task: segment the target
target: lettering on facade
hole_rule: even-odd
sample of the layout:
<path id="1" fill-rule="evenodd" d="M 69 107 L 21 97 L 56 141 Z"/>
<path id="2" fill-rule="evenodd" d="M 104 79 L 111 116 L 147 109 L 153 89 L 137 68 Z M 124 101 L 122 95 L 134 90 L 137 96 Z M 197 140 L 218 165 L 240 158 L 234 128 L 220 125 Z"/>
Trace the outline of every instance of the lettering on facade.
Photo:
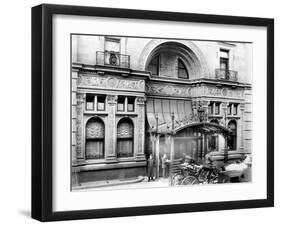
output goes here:
<path id="1" fill-rule="evenodd" d="M 178 86 L 167 85 L 159 84 L 155 84 L 151 83 L 153 84 L 148 84 L 146 88 L 149 95 L 161 95 L 172 96 L 191 97 L 191 91 L 190 87 Z"/>
<path id="2" fill-rule="evenodd" d="M 203 95 L 212 96 L 224 97 L 239 98 L 243 98 L 243 90 L 235 90 L 224 88 L 218 88 L 208 87 L 204 87 L 203 90 Z"/>
<path id="3" fill-rule="evenodd" d="M 103 77 L 92 75 L 87 75 L 79 74 L 77 82 L 78 87 L 89 86 L 95 88 L 116 89 L 124 90 L 143 91 L 145 90 L 145 82 L 142 80 L 132 80 L 119 78 L 113 77 Z"/>

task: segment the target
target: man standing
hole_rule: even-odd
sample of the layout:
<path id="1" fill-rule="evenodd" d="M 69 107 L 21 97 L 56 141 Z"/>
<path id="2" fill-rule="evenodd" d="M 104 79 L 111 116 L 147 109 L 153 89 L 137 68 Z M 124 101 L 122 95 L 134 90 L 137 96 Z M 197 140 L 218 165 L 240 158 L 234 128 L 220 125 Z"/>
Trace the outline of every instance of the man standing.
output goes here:
<path id="1" fill-rule="evenodd" d="M 153 176 L 154 170 L 154 166 L 155 162 L 151 153 L 148 160 L 147 161 L 148 181 L 149 182 L 150 180 L 154 180 Z"/>
<path id="2" fill-rule="evenodd" d="M 163 178 L 166 178 L 166 174 L 167 164 L 167 158 L 166 154 L 164 154 L 161 159 L 162 174 Z"/>

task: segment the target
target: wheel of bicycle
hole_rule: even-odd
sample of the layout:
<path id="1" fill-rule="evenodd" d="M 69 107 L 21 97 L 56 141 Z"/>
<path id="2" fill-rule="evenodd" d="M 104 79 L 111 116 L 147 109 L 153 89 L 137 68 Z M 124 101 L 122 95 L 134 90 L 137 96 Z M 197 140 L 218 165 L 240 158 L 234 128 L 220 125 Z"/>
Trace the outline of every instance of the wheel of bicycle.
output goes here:
<path id="1" fill-rule="evenodd" d="M 173 186 L 180 185 L 184 177 L 184 176 L 180 174 L 176 174 L 172 176 L 172 181 L 171 179 L 172 183 Z"/>
<path id="2" fill-rule="evenodd" d="M 193 176 L 188 176 L 186 177 L 182 180 L 181 185 L 190 185 L 199 184 L 199 182 L 197 178 Z"/>
<path id="3" fill-rule="evenodd" d="M 209 179 L 208 183 L 211 184 L 216 184 L 220 181 L 219 180 L 218 176 L 213 176 Z"/>

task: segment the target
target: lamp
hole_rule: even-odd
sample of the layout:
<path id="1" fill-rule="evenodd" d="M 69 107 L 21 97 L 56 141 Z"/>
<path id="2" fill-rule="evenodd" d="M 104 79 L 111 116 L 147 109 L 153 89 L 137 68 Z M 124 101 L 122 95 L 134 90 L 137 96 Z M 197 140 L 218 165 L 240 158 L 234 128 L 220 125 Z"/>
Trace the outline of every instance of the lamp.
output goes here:
<path id="1" fill-rule="evenodd" d="M 199 121 L 200 119 L 200 122 L 204 121 L 205 117 L 205 110 L 200 106 L 202 105 L 200 105 L 197 110 Z"/>

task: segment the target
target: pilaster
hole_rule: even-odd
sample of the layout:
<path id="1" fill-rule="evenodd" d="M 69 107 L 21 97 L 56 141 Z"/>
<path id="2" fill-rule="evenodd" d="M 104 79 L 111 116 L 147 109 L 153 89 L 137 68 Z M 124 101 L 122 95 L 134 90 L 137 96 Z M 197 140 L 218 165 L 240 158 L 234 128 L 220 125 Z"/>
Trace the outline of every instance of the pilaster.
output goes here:
<path id="1" fill-rule="evenodd" d="M 138 124 L 138 135 L 137 139 L 138 145 L 137 149 L 136 156 L 137 161 L 141 161 L 145 160 L 144 146 L 145 138 L 145 104 L 146 98 L 144 97 L 137 97 L 136 101 L 137 105 L 138 119 L 137 118 Z"/>
<path id="2" fill-rule="evenodd" d="M 229 104 L 228 102 L 222 102 L 221 105 L 222 114 L 223 118 L 223 126 L 226 127 L 227 127 L 227 108 Z"/>
<path id="3" fill-rule="evenodd" d="M 245 104 L 243 103 L 241 103 L 239 109 L 240 107 L 240 117 L 241 115 L 239 122 L 240 120 L 239 126 L 240 124 L 239 133 L 240 133 L 238 139 L 239 137 L 240 143 L 239 141 L 240 145 L 239 149 L 242 151 L 244 151 L 244 124 L 243 126 L 244 122 L 244 121 Z"/>
<path id="4" fill-rule="evenodd" d="M 72 116 L 71 115 L 72 129 L 72 137 L 71 142 L 72 156 L 71 154 L 72 160 L 72 164 L 75 164 L 77 160 L 76 146 L 77 146 L 76 138 L 77 128 L 76 124 L 77 114 L 77 108 L 76 110 L 77 104 L 77 98 L 72 98 L 72 106 L 71 110 Z M 77 83 L 78 71 L 74 70 L 72 72 L 72 97 L 76 97 L 77 89 Z"/>
<path id="5" fill-rule="evenodd" d="M 117 160 L 116 153 L 116 140 L 117 136 L 116 127 L 116 114 L 117 96 L 115 95 L 107 95 L 108 119 L 107 121 L 108 123 L 107 129 L 108 127 L 107 135 L 108 147 L 105 153 L 107 162 L 108 161 L 115 161 Z"/>
<path id="6" fill-rule="evenodd" d="M 86 94 L 82 93 L 77 93 L 76 96 L 77 103 L 76 110 L 77 115 L 76 126 L 76 153 L 77 159 L 83 159 L 85 155 L 84 146 L 84 124 L 83 120 L 84 120 L 83 114 L 85 105 Z"/>

